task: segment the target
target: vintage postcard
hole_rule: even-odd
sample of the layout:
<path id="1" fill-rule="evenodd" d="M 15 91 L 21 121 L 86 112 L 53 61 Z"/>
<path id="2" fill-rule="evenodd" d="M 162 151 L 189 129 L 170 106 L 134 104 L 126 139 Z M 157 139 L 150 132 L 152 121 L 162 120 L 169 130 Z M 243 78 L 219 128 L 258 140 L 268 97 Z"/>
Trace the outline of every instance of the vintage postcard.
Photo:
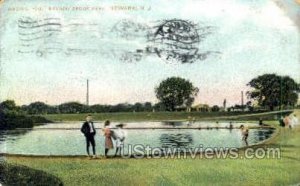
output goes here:
<path id="1" fill-rule="evenodd" d="M 300 122 L 300 0 L 139 0 L 0 0 L 0 185 L 171 185 L 300 185 Z"/>

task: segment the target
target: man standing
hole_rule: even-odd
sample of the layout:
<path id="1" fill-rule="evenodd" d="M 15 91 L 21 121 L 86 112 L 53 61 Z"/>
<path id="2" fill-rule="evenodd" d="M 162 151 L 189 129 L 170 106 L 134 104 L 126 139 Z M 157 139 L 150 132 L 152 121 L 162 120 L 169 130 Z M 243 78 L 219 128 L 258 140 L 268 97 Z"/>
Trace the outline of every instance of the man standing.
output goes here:
<path id="1" fill-rule="evenodd" d="M 81 128 L 81 131 L 84 135 L 86 139 L 86 150 L 89 157 L 90 157 L 90 153 L 89 151 L 90 143 L 92 146 L 93 154 L 93 158 L 96 158 L 95 145 L 95 141 L 94 137 L 96 133 L 96 131 L 94 125 L 92 121 L 92 117 L 93 116 L 89 115 L 86 117 L 86 121 L 83 124 Z"/>

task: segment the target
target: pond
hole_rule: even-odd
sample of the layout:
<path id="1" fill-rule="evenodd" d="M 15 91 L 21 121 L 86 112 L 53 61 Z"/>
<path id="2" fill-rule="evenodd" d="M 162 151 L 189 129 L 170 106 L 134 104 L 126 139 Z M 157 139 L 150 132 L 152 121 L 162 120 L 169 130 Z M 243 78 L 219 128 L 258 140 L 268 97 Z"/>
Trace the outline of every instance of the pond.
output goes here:
<path id="1" fill-rule="evenodd" d="M 239 148 L 247 145 L 242 140 L 242 135 L 240 130 L 236 128 L 231 130 L 226 128 L 230 124 L 227 122 L 221 122 L 217 124 L 213 122 L 196 122 L 188 127 L 186 122 L 132 122 L 126 124 L 125 130 L 127 134 L 124 147 L 125 155 L 130 146 L 139 145 L 148 146 L 154 148 L 175 148 L 183 151 L 201 146 L 204 149 L 208 147 L 214 148 L 229 147 Z M 33 129 L 23 130 L 2 131 L 0 135 L 0 147 L 1 153 L 43 155 L 85 155 L 85 139 L 80 130 L 82 123 L 78 122 L 74 123 L 57 123 L 34 127 Z M 256 128 L 249 131 L 248 145 L 253 145 L 269 138 L 274 133 L 274 129 L 270 128 Z M 96 142 L 96 150 L 98 155 L 104 155 L 104 138 L 101 129 L 104 123 L 94 123 L 97 129 Z M 242 124 L 250 127 L 258 125 L 253 123 L 234 123 L 235 128 Z M 211 129 L 207 129 L 208 125 Z"/>

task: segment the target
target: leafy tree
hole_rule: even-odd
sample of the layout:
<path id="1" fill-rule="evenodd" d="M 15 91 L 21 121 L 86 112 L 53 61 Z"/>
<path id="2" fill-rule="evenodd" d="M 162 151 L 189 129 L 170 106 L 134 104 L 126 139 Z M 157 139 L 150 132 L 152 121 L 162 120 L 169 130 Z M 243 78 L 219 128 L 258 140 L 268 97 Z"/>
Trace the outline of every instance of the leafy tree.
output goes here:
<path id="1" fill-rule="evenodd" d="M 299 86 L 293 79 L 288 76 L 279 76 L 275 74 L 265 74 L 260 76 L 259 76 L 251 80 L 247 85 L 253 88 L 254 89 L 248 92 L 247 91 L 248 96 L 252 99 L 257 100 L 259 105 L 264 107 L 268 107 L 271 111 L 272 110 L 276 107 L 285 105 L 286 106 L 294 106 L 298 100 Z"/>
<path id="2" fill-rule="evenodd" d="M 0 103 L 0 109 L 12 111 L 16 111 L 18 108 L 15 103 L 15 101 L 11 100 L 5 100 L 7 101 L 2 101 L 4 102 Z"/>
<path id="3" fill-rule="evenodd" d="M 109 107 L 108 111 L 111 112 L 126 112 L 130 111 L 132 106 L 129 104 L 125 103 L 121 103 L 116 105 L 110 106 Z"/>
<path id="4" fill-rule="evenodd" d="M 215 105 L 211 108 L 212 112 L 219 112 L 220 109 L 218 105 Z"/>
<path id="5" fill-rule="evenodd" d="M 245 106 L 247 106 L 245 107 L 249 109 L 249 111 L 252 111 L 250 112 L 254 111 L 254 108 L 251 101 L 248 101 Z"/>
<path id="6" fill-rule="evenodd" d="M 27 113 L 30 114 L 43 114 L 48 113 L 48 111 L 50 107 L 50 106 L 42 102 L 35 102 L 30 104 L 26 107 L 26 109 Z"/>
<path id="7" fill-rule="evenodd" d="M 90 108 L 91 112 L 95 113 L 99 113 L 106 112 L 109 110 L 109 107 L 110 106 L 97 104 L 95 105 L 90 106 Z"/>
<path id="8" fill-rule="evenodd" d="M 152 111 L 153 107 L 152 109 L 152 103 L 150 102 L 145 102 L 144 107 L 144 111 L 149 111 L 147 112 Z"/>
<path id="9" fill-rule="evenodd" d="M 165 105 L 163 103 L 159 102 L 160 103 L 156 103 L 153 107 L 155 111 L 166 111 Z"/>
<path id="10" fill-rule="evenodd" d="M 67 102 L 69 103 L 64 103 L 58 106 L 60 112 L 63 113 L 81 113 L 88 112 L 88 110 L 85 105 L 82 104 L 77 102 Z"/>
<path id="11" fill-rule="evenodd" d="M 193 84 L 189 81 L 179 77 L 170 77 L 172 78 L 168 78 L 160 83 L 158 87 L 155 89 L 156 95 L 156 96 L 160 101 L 166 108 L 169 111 L 173 111 L 178 107 L 187 106 L 185 107 L 190 107 L 194 101 L 194 99 L 197 94 L 199 90 L 198 88 L 193 86 Z"/>
<path id="12" fill-rule="evenodd" d="M 138 102 L 134 104 L 133 107 L 133 111 L 138 112 L 139 112 L 143 111 L 144 107 L 143 109 L 143 104 Z"/>
<path id="13" fill-rule="evenodd" d="M 0 130 L 5 130 L 19 128 L 32 128 L 34 123 L 32 119 L 24 115 L 23 115 L 11 110 L 6 110 L 6 113 L 4 110 L 0 109 Z"/>

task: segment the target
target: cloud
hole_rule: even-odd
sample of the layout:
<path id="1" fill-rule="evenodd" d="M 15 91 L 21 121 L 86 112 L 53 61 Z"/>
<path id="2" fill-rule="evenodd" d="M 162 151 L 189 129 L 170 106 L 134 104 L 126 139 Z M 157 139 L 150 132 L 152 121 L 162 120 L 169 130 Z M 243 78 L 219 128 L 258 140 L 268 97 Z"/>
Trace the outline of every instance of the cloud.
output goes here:
<path id="1" fill-rule="evenodd" d="M 273 0 L 276 5 L 291 19 L 298 28 L 300 31 L 300 0 L 284 0 L 286 1 Z"/>
<path id="2" fill-rule="evenodd" d="M 253 77 L 266 72 L 277 72 L 299 78 L 299 71 L 292 67 L 299 64 L 294 55 L 299 51 L 298 43 L 296 39 L 298 31 L 284 9 L 270 0 L 261 1 L 231 0 L 195 0 L 183 1 L 153 0 L 149 2 L 124 1 L 123 4 L 151 4 L 152 10 L 148 12 L 109 11 L 105 12 L 48 12 L 43 15 L 36 13 L 25 13 L 20 12 L 7 14 L 0 13 L 5 18 L 0 20 L 1 26 L 4 21 L 8 24 L 1 27 L 0 39 L 4 53 L 1 57 L 3 69 L 2 77 L 6 82 L 1 84 L 0 98 L 18 99 L 20 103 L 27 103 L 38 100 L 58 103 L 70 100 L 79 100 L 84 101 L 85 89 L 84 83 L 86 78 L 91 78 L 91 103 L 115 103 L 127 101 L 132 102 L 146 100 L 155 100 L 153 89 L 161 80 L 174 75 L 186 78 L 202 88 L 198 101 L 202 103 L 221 104 L 224 98 L 228 98 L 228 103 L 237 103 L 240 99 L 240 91 L 246 89 L 245 84 Z M 91 33 L 86 32 L 90 27 L 84 28 L 74 36 L 69 33 L 67 29 L 63 30 L 62 41 L 72 46 L 85 47 L 96 47 L 102 52 L 125 49 L 131 50 L 144 47 L 142 43 L 125 40 L 121 40 L 108 31 L 110 27 L 121 19 L 128 18 L 141 22 L 148 22 L 165 19 L 186 19 L 196 23 L 202 23 L 206 26 L 217 26 L 217 31 L 210 35 L 201 43 L 203 48 L 220 51 L 223 55 L 219 58 L 208 59 L 195 64 L 179 65 L 167 64 L 155 56 L 147 58 L 140 63 L 132 64 L 122 63 L 115 57 L 106 57 L 99 53 L 91 55 L 79 55 L 67 57 L 60 55 L 50 56 L 43 58 L 39 58 L 34 55 L 30 56 L 15 55 L 15 49 L 18 44 L 17 29 L 16 22 L 21 15 L 27 15 L 39 18 L 45 16 L 61 17 L 64 25 L 71 19 L 79 19 L 78 22 L 99 23 L 99 32 L 95 33 L 95 37 L 90 37 Z M 109 6 L 112 2 L 105 1 L 101 2 L 93 0 L 80 0 L 74 5 L 74 1 L 62 1 L 62 5 L 51 1 L 53 6 L 76 6 L 90 5 Z M 291 7 L 292 16 L 300 15 Z M 101 32 L 108 32 L 107 36 L 102 38 Z M 25 2 L 27 5 L 34 6 L 37 4 Z M 75 77 L 82 76 L 82 80 Z M 60 94 L 61 90 L 64 90 L 64 94 Z M 49 2 L 43 1 L 46 5 Z"/>

